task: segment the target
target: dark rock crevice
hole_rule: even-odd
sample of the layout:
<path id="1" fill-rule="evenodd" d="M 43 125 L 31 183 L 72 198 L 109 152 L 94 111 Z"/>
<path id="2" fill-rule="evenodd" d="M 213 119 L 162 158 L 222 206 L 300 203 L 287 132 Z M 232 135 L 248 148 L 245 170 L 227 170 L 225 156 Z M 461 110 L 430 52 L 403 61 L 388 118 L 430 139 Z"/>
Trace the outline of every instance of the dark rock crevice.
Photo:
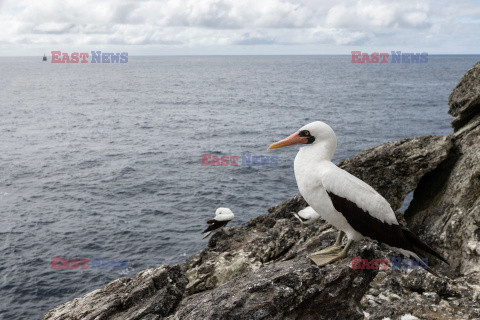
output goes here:
<path id="1" fill-rule="evenodd" d="M 478 111 L 479 110 L 474 108 L 478 108 L 478 105 L 480 105 L 480 97 L 476 99 L 478 100 L 472 102 L 474 106 L 474 107 L 469 108 L 465 109 L 465 111 L 455 119 L 452 121 L 452 125 L 455 131 L 456 131 L 465 126 L 477 115 Z"/>
<path id="2" fill-rule="evenodd" d="M 448 156 L 452 147 L 452 142 L 449 136 L 427 136 L 423 137 L 418 137 L 387 143 L 362 152 L 351 158 L 339 163 L 339 167 L 353 174 L 371 185 L 388 200 L 394 210 L 398 210 L 401 206 L 406 196 L 415 189 L 421 178 L 429 172 L 435 170 Z"/>
<path id="3" fill-rule="evenodd" d="M 457 147 L 453 146 L 448 151 L 447 157 L 443 161 L 439 163 L 437 167 L 420 178 L 418 184 L 414 190 L 413 198 L 409 206 L 405 211 L 404 216 L 409 227 L 416 226 L 422 226 L 425 218 L 425 216 L 421 217 L 419 213 L 434 205 L 439 201 L 440 196 L 444 193 L 447 188 L 447 182 L 453 170 L 456 163 L 460 156 L 460 151 Z M 419 231 L 414 228 L 413 231 Z M 414 220 L 419 220 L 415 222 Z"/>

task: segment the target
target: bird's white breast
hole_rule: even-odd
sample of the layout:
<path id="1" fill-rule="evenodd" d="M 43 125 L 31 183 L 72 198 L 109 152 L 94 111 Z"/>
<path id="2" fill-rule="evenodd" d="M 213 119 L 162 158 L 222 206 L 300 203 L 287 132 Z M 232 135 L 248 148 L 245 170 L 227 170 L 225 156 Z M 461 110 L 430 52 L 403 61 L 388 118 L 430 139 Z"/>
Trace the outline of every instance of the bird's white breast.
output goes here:
<path id="1" fill-rule="evenodd" d="M 339 230 L 344 231 L 350 239 L 357 240 L 364 238 L 351 227 L 344 216 L 335 209 L 322 183 L 322 172 L 329 169 L 328 168 L 331 162 L 326 160 L 324 161 L 314 161 L 309 157 L 305 157 L 303 153 L 301 148 L 295 159 L 294 166 L 295 175 L 298 187 L 300 192 L 306 201 L 316 212 L 320 214 L 322 218 Z"/>

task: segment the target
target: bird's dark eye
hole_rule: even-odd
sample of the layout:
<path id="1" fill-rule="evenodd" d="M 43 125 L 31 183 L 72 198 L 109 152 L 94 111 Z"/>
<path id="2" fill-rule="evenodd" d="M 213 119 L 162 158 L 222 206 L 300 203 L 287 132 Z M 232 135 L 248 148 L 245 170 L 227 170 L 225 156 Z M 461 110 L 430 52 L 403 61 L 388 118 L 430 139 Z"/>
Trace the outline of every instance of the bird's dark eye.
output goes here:
<path id="1" fill-rule="evenodd" d="M 299 132 L 299 136 L 302 137 L 306 137 L 307 139 L 307 140 L 306 144 L 310 144 L 314 142 L 315 141 L 315 137 L 311 135 L 310 131 L 308 130 L 303 130 Z"/>
<path id="2" fill-rule="evenodd" d="M 307 137 L 311 136 L 310 132 L 308 131 L 310 130 L 303 130 L 299 132 L 299 135 L 302 137 Z"/>

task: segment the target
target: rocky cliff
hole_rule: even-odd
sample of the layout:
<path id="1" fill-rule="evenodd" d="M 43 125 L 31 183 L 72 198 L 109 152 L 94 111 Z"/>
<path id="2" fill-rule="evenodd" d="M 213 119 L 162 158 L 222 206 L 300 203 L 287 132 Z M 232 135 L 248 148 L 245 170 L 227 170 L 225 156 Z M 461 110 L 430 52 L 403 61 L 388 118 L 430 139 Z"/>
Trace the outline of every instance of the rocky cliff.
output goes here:
<path id="1" fill-rule="evenodd" d="M 351 258 L 347 258 L 325 267 L 318 267 L 308 259 L 306 255 L 334 243 L 336 232 L 330 225 L 321 222 L 312 226 L 302 226 L 290 213 L 304 208 L 307 204 L 299 195 L 268 210 L 268 214 L 256 217 L 240 228 L 230 227 L 212 236 L 207 248 L 191 257 L 182 265 L 161 267 L 142 271 L 135 279 L 119 279 L 98 290 L 54 308 L 44 316 L 44 320 L 65 319 L 278 319 L 480 319 L 480 63 L 477 63 L 461 80 L 449 98 L 450 112 L 455 118 L 452 123 L 454 130 L 453 135 L 412 138 L 384 144 L 365 151 L 338 165 L 367 182 L 380 192 L 397 211 L 407 194 L 414 191 L 414 197 L 404 217 L 398 215 L 400 221 L 441 252 L 450 262 L 450 266 L 436 265 L 434 259 L 429 260 L 431 266 L 444 276 L 437 278 L 422 270 L 405 270 L 351 269 Z M 387 247 L 372 241 L 365 240 L 354 244 L 349 257 L 374 258 L 398 256 Z"/>

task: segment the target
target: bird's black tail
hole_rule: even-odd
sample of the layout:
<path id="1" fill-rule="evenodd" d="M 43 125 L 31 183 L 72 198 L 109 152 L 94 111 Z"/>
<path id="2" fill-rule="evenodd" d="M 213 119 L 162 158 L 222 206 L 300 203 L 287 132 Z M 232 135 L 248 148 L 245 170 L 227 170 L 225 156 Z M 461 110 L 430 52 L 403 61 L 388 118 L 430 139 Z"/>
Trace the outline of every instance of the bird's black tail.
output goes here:
<path id="1" fill-rule="evenodd" d="M 408 241 L 409 241 L 412 246 L 425 252 L 430 254 L 444 262 L 448 265 L 449 265 L 448 261 L 444 258 L 437 252 L 427 244 L 421 240 L 414 234 L 410 231 L 402 228 L 402 230 L 403 234 Z"/>
<path id="2" fill-rule="evenodd" d="M 439 274 L 438 274 L 429 267 L 427 266 L 423 266 L 425 267 L 425 271 L 426 270 L 433 275 L 439 278 L 441 278 Z"/>

